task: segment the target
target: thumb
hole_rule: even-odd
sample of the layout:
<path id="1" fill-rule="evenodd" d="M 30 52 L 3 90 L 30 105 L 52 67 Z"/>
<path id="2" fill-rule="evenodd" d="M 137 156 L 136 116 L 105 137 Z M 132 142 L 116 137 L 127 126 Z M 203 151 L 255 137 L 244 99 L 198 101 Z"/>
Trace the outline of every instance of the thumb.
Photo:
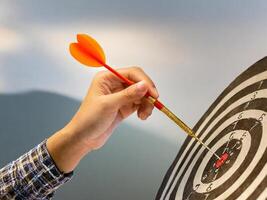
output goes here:
<path id="1" fill-rule="evenodd" d="M 146 81 L 141 81 L 139 82 L 134 84 L 119 92 L 112 94 L 111 95 L 110 102 L 111 102 L 115 105 L 119 105 L 121 106 L 129 104 L 141 99 L 144 97 L 148 90 L 148 85 L 144 82 Z"/>

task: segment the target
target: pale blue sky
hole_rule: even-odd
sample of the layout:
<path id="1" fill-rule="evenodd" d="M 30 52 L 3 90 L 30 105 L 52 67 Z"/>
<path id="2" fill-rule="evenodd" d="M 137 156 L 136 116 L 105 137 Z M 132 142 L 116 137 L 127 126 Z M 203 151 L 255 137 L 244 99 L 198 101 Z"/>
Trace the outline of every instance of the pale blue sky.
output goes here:
<path id="1" fill-rule="evenodd" d="M 0 93 L 7 93 L 22 92 L 30 90 L 46 90 L 81 99 L 85 94 L 92 77 L 98 70 L 85 68 L 71 58 L 68 52 L 68 44 L 75 40 L 75 34 L 81 32 L 90 34 L 100 42 L 106 51 L 108 63 L 115 67 L 119 67 L 137 65 L 142 67 L 154 80 L 159 90 L 162 101 L 190 125 L 194 125 L 214 100 L 231 81 L 246 68 L 267 54 L 267 1 L 246 1 L 242 0 L 234 1 L 218 1 L 210 0 L 198 1 L 188 0 L 180 1 L 176 0 L 134 1 L 126 0 L 106 1 L 96 0 L 89 1 L 85 0 L 68 1 L 64 0 L 54 1 L 37 1 L 1 0 L 0 6 Z M 131 117 L 127 122 L 137 126 L 151 130 L 162 137 L 175 142 L 184 138 L 183 133 L 156 110 L 150 120 L 146 122 L 138 122 L 135 117 Z"/>

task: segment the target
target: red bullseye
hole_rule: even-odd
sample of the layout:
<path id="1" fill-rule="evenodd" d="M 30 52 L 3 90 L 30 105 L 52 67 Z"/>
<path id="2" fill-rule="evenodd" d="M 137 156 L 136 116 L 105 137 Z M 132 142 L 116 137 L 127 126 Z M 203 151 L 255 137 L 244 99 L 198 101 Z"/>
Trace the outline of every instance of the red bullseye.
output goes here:
<path id="1" fill-rule="evenodd" d="M 216 168 L 220 168 L 225 162 L 229 156 L 229 154 L 227 153 L 225 153 L 221 155 L 220 159 L 216 161 L 215 166 Z"/>

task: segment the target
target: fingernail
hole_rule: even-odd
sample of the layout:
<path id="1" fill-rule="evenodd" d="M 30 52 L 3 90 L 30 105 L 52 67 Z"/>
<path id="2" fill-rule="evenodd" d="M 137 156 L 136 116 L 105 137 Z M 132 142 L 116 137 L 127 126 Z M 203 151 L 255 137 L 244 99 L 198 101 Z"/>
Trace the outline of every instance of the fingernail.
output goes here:
<path id="1" fill-rule="evenodd" d="M 148 117 L 144 114 L 146 113 L 141 113 L 140 116 L 141 119 L 144 120 Z"/>
<path id="2" fill-rule="evenodd" d="M 137 83 L 136 88 L 138 92 L 141 92 L 145 90 L 146 88 L 145 82 L 143 81 L 141 81 Z"/>

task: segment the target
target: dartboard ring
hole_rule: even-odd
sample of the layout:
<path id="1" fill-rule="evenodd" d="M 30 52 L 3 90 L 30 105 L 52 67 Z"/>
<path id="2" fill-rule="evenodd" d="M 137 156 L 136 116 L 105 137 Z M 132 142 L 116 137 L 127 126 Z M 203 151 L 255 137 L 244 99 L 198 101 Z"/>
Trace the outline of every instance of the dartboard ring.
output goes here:
<path id="1" fill-rule="evenodd" d="M 194 129 L 197 135 L 215 152 L 220 155 L 227 152 L 229 156 L 225 163 L 219 168 L 215 168 L 216 157 L 190 138 L 187 138 L 184 144 L 166 175 L 159 191 L 157 195 L 157 199 L 209 200 L 212 199 L 265 199 L 267 196 L 267 177 L 267 98 L 267 59 L 265 58 L 255 64 L 237 78 L 219 97 L 198 123 Z"/>

